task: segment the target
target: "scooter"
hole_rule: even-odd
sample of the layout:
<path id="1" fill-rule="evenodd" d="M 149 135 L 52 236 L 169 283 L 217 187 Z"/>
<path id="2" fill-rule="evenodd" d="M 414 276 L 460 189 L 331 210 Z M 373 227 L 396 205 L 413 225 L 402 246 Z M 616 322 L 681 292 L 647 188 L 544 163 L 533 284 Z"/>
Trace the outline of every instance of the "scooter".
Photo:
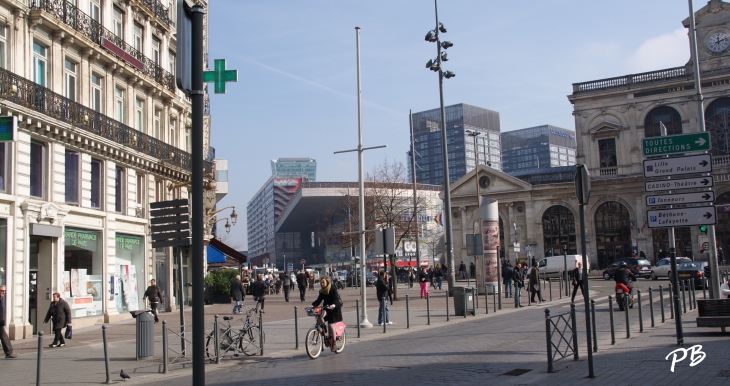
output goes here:
<path id="1" fill-rule="evenodd" d="M 633 296 L 629 287 L 622 283 L 616 283 L 615 287 L 616 301 L 619 307 L 619 311 L 626 311 L 625 306 L 627 297 L 628 301 L 629 308 L 633 308 Z"/>

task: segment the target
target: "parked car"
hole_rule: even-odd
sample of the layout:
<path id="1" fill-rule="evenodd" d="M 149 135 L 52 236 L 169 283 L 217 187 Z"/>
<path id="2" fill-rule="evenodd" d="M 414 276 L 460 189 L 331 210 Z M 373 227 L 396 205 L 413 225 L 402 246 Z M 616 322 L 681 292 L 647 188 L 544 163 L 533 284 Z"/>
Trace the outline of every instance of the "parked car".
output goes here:
<path id="1" fill-rule="evenodd" d="M 360 286 L 361 281 L 360 276 L 360 271 L 348 271 L 346 279 L 346 285 L 349 287 Z M 374 286 L 377 279 L 375 275 L 370 272 L 366 272 L 366 286 Z"/>
<path id="2" fill-rule="evenodd" d="M 659 278 L 668 278 L 671 271 L 671 263 L 670 258 L 663 258 L 653 267 L 651 273 L 651 278 L 656 281 Z M 691 259 L 684 257 L 677 257 L 676 260 L 678 265 L 682 263 L 691 262 Z"/>
<path id="3" fill-rule="evenodd" d="M 703 274 L 704 276 L 704 268 L 709 263 L 705 262 L 690 261 L 678 265 L 677 270 L 678 278 L 680 282 L 691 279 L 695 279 L 695 288 L 702 289 L 704 285 Z M 685 287 L 689 287 L 688 283 Z"/>
<path id="4" fill-rule="evenodd" d="M 639 258 L 627 257 L 618 259 L 603 271 L 603 277 L 606 281 L 612 279 L 618 269 L 621 262 L 625 262 L 631 271 L 637 278 L 642 277 L 649 279 L 651 276 L 652 265 L 647 259 Z"/>

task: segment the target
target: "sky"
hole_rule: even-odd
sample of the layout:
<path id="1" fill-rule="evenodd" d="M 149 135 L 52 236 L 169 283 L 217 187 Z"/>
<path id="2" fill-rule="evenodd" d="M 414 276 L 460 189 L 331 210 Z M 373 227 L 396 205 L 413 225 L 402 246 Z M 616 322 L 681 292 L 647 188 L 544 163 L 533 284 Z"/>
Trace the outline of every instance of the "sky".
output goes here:
<path id="1" fill-rule="evenodd" d="M 216 59 L 226 59 L 227 69 L 238 69 L 238 82 L 227 84 L 227 94 L 211 94 L 212 143 L 217 158 L 229 160 L 229 192 L 217 207 L 234 205 L 241 217 L 224 242 L 240 250 L 247 250 L 246 205 L 271 175 L 270 160 L 285 157 L 308 157 L 317 160 L 317 181 L 358 181 L 357 153 L 337 154 L 333 152 L 358 147 L 356 26 L 360 27 L 360 46 L 363 147 L 388 145 L 384 148 L 364 152 L 364 168 L 366 172 L 387 160 L 406 163 L 409 146 L 409 110 L 416 112 L 439 107 L 438 75 L 425 68 L 426 62 L 436 56 L 436 45 L 425 41 L 425 34 L 436 26 L 433 0 L 211 0 L 209 11 L 209 66 Z M 453 71 L 457 76 L 444 81 L 444 105 L 463 103 L 499 111 L 502 132 L 548 124 L 575 131 L 569 95 L 575 83 L 681 66 L 689 61 L 689 39 L 681 23 L 689 14 L 687 0 L 500 0 L 440 0 L 438 4 L 439 21 L 448 29 L 440 38 L 453 42 L 443 69 Z M 695 12 L 708 2 L 693 0 Z"/>

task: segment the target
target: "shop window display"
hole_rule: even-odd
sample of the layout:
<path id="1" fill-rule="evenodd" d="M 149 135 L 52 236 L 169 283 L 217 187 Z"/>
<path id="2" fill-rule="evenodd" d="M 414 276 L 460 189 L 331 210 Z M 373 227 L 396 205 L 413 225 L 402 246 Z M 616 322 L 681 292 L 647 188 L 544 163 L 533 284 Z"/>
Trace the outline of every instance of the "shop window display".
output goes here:
<path id="1" fill-rule="evenodd" d="M 116 250 L 116 268 L 115 273 L 112 279 L 115 298 L 115 305 L 118 312 L 122 312 L 133 311 L 141 309 L 148 309 L 142 302 L 143 294 L 146 287 L 146 283 L 144 279 L 144 269 L 143 238 L 139 236 L 121 234 L 117 234 L 115 238 Z"/>
<path id="2" fill-rule="evenodd" d="M 83 317 L 101 315 L 103 311 L 103 278 L 102 274 L 103 260 L 101 249 L 101 233 L 95 231 L 67 228 L 64 233 L 65 244 L 63 282 L 63 296 L 68 302 L 74 317 Z"/>

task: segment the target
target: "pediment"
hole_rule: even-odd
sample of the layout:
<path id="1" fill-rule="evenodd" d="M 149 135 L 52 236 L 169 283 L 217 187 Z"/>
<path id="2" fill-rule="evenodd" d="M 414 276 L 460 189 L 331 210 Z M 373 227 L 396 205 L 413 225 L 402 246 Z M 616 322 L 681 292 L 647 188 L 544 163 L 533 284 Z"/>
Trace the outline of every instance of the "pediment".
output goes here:
<path id="1" fill-rule="evenodd" d="M 529 191 L 532 189 L 532 185 L 524 181 L 487 166 L 483 165 L 478 165 L 478 171 L 480 183 L 479 191 L 481 195 L 514 192 Z M 477 182 L 475 179 L 475 171 L 472 170 L 460 179 L 451 184 L 451 191 L 452 197 L 467 196 L 475 196 L 477 188 Z"/>
<path id="2" fill-rule="evenodd" d="M 623 126 L 617 123 L 609 121 L 602 121 L 588 130 L 588 134 L 589 134 L 593 140 L 597 137 L 601 138 L 612 137 L 616 137 L 620 136 Z"/>

